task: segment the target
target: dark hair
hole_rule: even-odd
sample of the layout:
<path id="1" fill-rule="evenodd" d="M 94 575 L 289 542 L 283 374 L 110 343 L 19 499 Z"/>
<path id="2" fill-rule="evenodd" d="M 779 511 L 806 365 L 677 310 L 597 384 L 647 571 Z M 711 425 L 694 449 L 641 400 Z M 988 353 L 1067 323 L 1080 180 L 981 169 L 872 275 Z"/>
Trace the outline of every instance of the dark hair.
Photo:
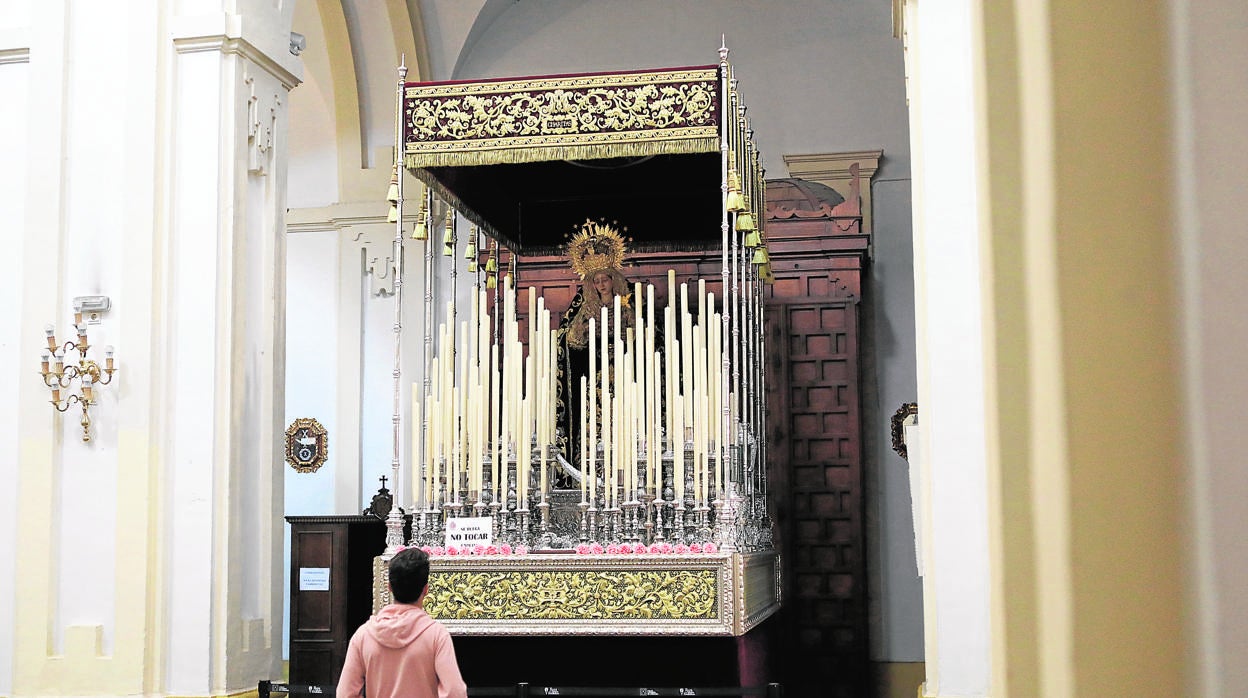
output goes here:
<path id="1" fill-rule="evenodd" d="M 407 548 L 396 554 L 389 563 L 389 581 L 393 600 L 397 603 L 414 603 L 418 600 L 428 581 L 430 565 L 428 556 L 423 550 L 416 548 Z"/>

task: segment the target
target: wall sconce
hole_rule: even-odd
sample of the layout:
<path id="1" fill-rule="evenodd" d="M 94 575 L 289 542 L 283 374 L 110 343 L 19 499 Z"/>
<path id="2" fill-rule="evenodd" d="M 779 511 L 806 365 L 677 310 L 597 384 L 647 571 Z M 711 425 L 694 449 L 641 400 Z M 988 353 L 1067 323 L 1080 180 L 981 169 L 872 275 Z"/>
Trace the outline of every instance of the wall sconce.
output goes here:
<path id="1" fill-rule="evenodd" d="M 83 442 L 90 441 L 90 428 L 89 407 L 96 403 L 94 391 L 96 385 L 109 385 L 116 370 L 112 346 L 104 346 L 104 364 L 102 368 L 96 361 L 87 358 L 89 347 L 86 328 L 81 312 L 75 312 L 74 318 L 77 340 L 58 345 L 52 324 L 45 326 L 48 349 L 42 353 L 41 371 L 46 386 L 51 389 L 51 403 L 58 412 L 65 412 L 75 403 L 81 404 L 82 413 L 81 424 L 83 431 Z M 65 358 L 68 351 L 77 351 L 77 364 L 65 365 Z M 70 393 L 62 400 L 62 390 Z M 50 359 L 54 359 L 54 364 L 50 367 Z"/>

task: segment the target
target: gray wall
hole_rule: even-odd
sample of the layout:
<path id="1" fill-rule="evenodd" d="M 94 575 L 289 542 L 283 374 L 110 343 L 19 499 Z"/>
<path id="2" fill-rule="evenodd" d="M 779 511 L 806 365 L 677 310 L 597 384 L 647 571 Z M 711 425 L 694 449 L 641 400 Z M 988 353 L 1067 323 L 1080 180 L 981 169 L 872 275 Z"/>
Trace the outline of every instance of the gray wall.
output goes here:
<path id="1" fill-rule="evenodd" d="M 783 155 L 883 149 L 883 157 L 874 188 L 875 252 L 863 317 L 866 382 L 864 397 L 872 657 L 881 661 L 923 661 L 922 594 L 913 556 L 913 534 L 905 463 L 890 448 L 888 419 L 902 402 L 915 400 L 914 326 L 908 131 L 901 44 L 893 37 L 889 0 L 738 2 L 722 0 L 570 0 L 457 2 L 434 0 L 423 4 L 426 27 L 445 27 L 449 35 L 431 44 L 431 61 L 441 80 L 714 64 L 723 34 L 770 178 L 786 176 Z M 464 17 L 479 10 L 473 23 Z"/>

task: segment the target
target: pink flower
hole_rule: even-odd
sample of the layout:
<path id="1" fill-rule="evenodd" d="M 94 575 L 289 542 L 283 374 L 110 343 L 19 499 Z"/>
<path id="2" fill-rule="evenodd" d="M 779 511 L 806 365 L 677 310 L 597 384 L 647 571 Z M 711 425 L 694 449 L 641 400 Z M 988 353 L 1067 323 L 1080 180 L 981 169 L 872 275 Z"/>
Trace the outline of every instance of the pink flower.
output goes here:
<path id="1" fill-rule="evenodd" d="M 498 547 L 494 545 L 490 545 L 485 547 L 485 554 L 490 555 L 496 555 L 500 552 Z"/>
<path id="2" fill-rule="evenodd" d="M 472 554 L 477 555 L 482 555 L 486 554 L 486 546 L 479 544 L 472 549 Z"/>
<path id="3" fill-rule="evenodd" d="M 529 552 L 527 546 L 522 545 L 518 545 L 515 549 L 515 554 L 520 555 L 527 555 Z"/>
<path id="4" fill-rule="evenodd" d="M 501 554 L 505 555 L 509 555 L 513 552 L 512 548 L 509 544 L 503 543 L 499 549 Z"/>
<path id="5" fill-rule="evenodd" d="M 443 547 L 439 546 L 434 546 L 431 551 L 431 554 L 440 556 L 448 553 Z"/>
<path id="6" fill-rule="evenodd" d="M 689 552 L 694 553 L 700 553 L 703 551 L 703 547 L 699 543 L 694 543 L 689 546 Z"/>
<path id="7" fill-rule="evenodd" d="M 648 552 L 651 554 L 660 554 L 663 552 L 661 544 L 657 543 L 649 545 Z"/>
<path id="8" fill-rule="evenodd" d="M 449 546 L 446 551 L 447 556 L 457 556 L 461 554 L 461 550 L 455 546 Z"/>
<path id="9" fill-rule="evenodd" d="M 604 549 L 602 545 L 598 542 L 594 542 L 590 544 L 590 552 L 596 555 L 600 555 L 604 553 Z"/>
<path id="10" fill-rule="evenodd" d="M 619 546 L 618 552 L 622 554 L 631 554 L 633 551 L 633 546 L 628 543 L 624 543 Z"/>
<path id="11" fill-rule="evenodd" d="M 427 546 L 422 546 L 421 550 L 428 554 L 432 555 L 434 550 L 431 546 L 425 545 Z"/>
<path id="12" fill-rule="evenodd" d="M 649 552 L 646 545 L 640 543 L 635 546 L 634 551 L 637 554 L 645 554 Z"/>
<path id="13" fill-rule="evenodd" d="M 714 553 L 718 551 L 718 548 L 716 544 L 712 542 L 707 542 L 703 547 L 703 552 L 708 553 Z"/>
<path id="14" fill-rule="evenodd" d="M 679 544 L 674 547 L 674 552 L 677 554 L 685 554 L 690 552 L 689 547 L 684 544 Z"/>
<path id="15" fill-rule="evenodd" d="M 606 548 L 605 552 L 608 554 L 618 554 L 621 552 L 619 546 L 615 544 L 609 544 Z"/>
<path id="16" fill-rule="evenodd" d="M 589 545 L 584 543 L 580 543 L 575 547 L 576 553 L 582 555 L 588 554 L 592 551 Z"/>
<path id="17" fill-rule="evenodd" d="M 663 554 L 670 554 L 673 550 L 672 546 L 668 543 L 665 542 L 660 545 L 660 552 Z"/>

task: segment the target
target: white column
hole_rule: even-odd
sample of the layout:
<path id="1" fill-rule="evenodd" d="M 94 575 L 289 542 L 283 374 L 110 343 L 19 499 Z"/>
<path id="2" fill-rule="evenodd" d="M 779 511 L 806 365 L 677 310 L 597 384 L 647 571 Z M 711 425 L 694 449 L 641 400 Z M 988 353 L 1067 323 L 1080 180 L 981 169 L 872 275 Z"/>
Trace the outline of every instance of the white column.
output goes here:
<path id="1" fill-rule="evenodd" d="M 990 687 L 990 585 L 985 428 L 987 413 L 983 368 L 984 354 L 983 298 L 986 287 L 980 248 L 980 196 L 972 52 L 972 2 L 907 3 L 906 43 L 912 143 L 918 398 L 921 428 L 917 456 L 922 468 L 922 527 L 926 677 L 924 696 L 986 696 Z"/>
<path id="2" fill-rule="evenodd" d="M 1248 259 L 1248 212 L 1241 201 L 1248 182 L 1243 165 L 1248 153 L 1243 124 L 1248 120 L 1248 100 L 1242 87 L 1248 68 L 1248 8 L 1236 0 L 1175 0 L 1171 3 L 1177 145 L 1179 220 L 1180 263 L 1187 435 L 1186 461 L 1190 472 L 1189 565 L 1197 642 L 1189 694 L 1225 698 L 1241 693 L 1248 682 L 1248 595 L 1248 542 L 1242 534 L 1248 521 L 1248 481 L 1243 476 L 1243 458 L 1248 449 L 1248 432 L 1239 416 L 1248 397 L 1248 372 L 1241 349 L 1248 341 L 1247 292 L 1243 283 L 1243 260 Z"/>
<path id="3" fill-rule="evenodd" d="M 283 511 L 283 402 L 285 359 L 285 140 L 288 92 L 297 82 L 297 66 L 287 49 L 291 8 L 275 11 L 270 3 L 249 3 L 243 16 L 214 14 L 172 17 L 174 58 L 169 73 L 171 145 L 167 158 L 173 186 L 168 193 L 167 353 L 163 400 L 169 405 L 170 524 L 168 690 L 175 694 L 198 695 L 245 690 L 278 671 L 281 651 Z M 199 633 L 179 632 L 186 627 L 209 629 Z"/>
<path id="4" fill-rule="evenodd" d="M 27 192 L 25 167 L 29 160 L 28 132 L 30 121 L 30 99 L 31 79 L 29 21 L 26 8 L 5 0 L 0 3 L 0 91 L 8 103 L 0 112 L 0 164 L 0 205 L 4 223 L 0 230 L 0 297 L 8 300 L 0 310 L 0 384 L 16 388 L 0 391 L 0 589 L 13 590 L 17 583 L 18 489 L 21 415 L 24 408 L 42 409 L 45 420 L 51 409 L 46 403 L 40 406 L 34 396 L 40 396 L 38 383 L 31 384 L 31 374 L 25 362 L 38 359 L 38 346 L 23 329 L 30 324 L 21 310 L 26 296 L 25 289 L 28 270 L 23 263 L 27 254 L 25 236 Z M 16 596 L 11 591 L 0 595 L 0 695 L 13 696 L 13 654 L 15 646 Z"/>
<path id="5" fill-rule="evenodd" d="M 0 85 L 6 98 L 0 142 L 6 176 L 0 206 L 17 214 L 5 229 L 4 298 L 19 300 L 21 311 L 0 315 L 0 343 L 13 352 L 2 383 L 17 386 L 0 399 L 0 491 L 12 499 L 0 521 L 0 587 L 15 590 L 0 606 L 0 695 L 216 695 L 254 689 L 258 679 L 280 676 L 281 561 L 281 400 L 284 360 L 284 316 L 285 100 L 299 66 L 287 50 L 291 3 L 235 2 L 227 15 L 219 2 L 130 1 L 112 4 L 0 2 Z M 112 384 L 97 388 L 90 442 L 82 442 L 76 406 L 62 416 L 53 411 L 37 372 L 44 323 L 56 323 L 58 341 L 69 339 L 73 297 L 107 295 L 113 306 L 89 332 L 94 359 L 105 344 L 115 345 L 119 370 Z"/>

